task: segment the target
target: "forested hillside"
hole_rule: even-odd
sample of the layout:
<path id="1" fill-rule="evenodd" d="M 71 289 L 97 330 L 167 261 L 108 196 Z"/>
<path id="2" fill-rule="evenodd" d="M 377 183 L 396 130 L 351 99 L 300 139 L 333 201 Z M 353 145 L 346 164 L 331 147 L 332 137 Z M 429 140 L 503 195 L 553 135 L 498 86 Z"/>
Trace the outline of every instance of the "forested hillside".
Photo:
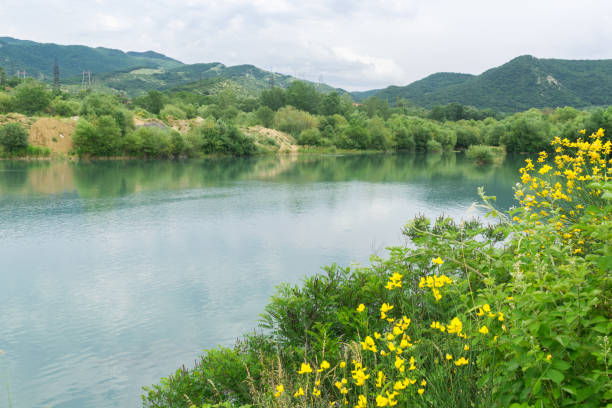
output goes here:
<path id="1" fill-rule="evenodd" d="M 449 73 L 438 73 L 403 87 L 392 86 L 373 94 L 394 104 L 398 98 L 405 98 L 418 105 L 429 108 L 454 102 L 479 108 L 488 108 L 504 112 L 515 112 L 532 108 L 572 106 L 577 107 L 600 106 L 612 104 L 612 60 L 578 60 L 540 59 L 530 56 L 520 56 L 501 66 L 488 70 L 477 76 Z"/>
<path id="2" fill-rule="evenodd" d="M 151 68 L 170 68 L 180 66 L 181 62 L 152 51 L 144 52 L 124 52 L 119 50 L 99 47 L 95 48 L 78 45 L 59 45 L 20 40 L 8 37 L 0 37 L 0 64 L 9 75 L 13 75 L 18 71 L 25 71 L 27 76 L 49 81 L 53 79 L 53 66 L 56 60 L 60 68 L 61 75 L 65 78 L 79 76 L 84 71 L 90 71 L 96 74 L 106 72 L 144 67 Z"/>

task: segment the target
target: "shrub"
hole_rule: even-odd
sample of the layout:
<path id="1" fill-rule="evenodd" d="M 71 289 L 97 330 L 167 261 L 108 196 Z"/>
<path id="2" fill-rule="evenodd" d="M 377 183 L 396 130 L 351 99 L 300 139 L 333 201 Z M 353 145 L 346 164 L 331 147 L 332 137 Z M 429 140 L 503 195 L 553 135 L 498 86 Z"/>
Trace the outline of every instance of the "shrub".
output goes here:
<path id="1" fill-rule="evenodd" d="M 50 107 L 51 112 L 55 115 L 66 117 L 70 117 L 78 115 L 80 108 L 80 103 L 76 101 L 70 100 L 64 100 L 57 98 L 51 102 Z"/>
<path id="2" fill-rule="evenodd" d="M 259 123 L 268 128 L 272 126 L 274 121 L 274 111 L 268 107 L 266 106 L 261 106 L 261 107 L 257 109 L 256 114 L 257 118 L 259 121 Z"/>
<path id="3" fill-rule="evenodd" d="M 290 106 L 286 106 L 277 111 L 274 118 L 274 127 L 279 130 L 289 133 L 295 136 L 299 135 L 302 131 L 313 128 L 317 128 L 318 124 L 316 117 L 306 112 L 298 110 Z"/>
<path id="4" fill-rule="evenodd" d="M 51 100 L 51 93 L 47 90 L 45 85 L 32 80 L 27 80 L 16 87 L 13 93 L 11 104 L 13 109 L 17 112 L 29 115 L 42 112 L 46 110 Z"/>
<path id="5" fill-rule="evenodd" d="M 300 145 L 306 145 L 317 146 L 321 145 L 322 138 L 320 133 L 318 129 L 314 128 L 313 129 L 309 129 L 302 131 L 297 139 L 297 143 Z"/>
<path id="6" fill-rule="evenodd" d="M 483 145 L 471 145 L 466 152 L 466 157 L 476 163 L 482 165 L 489 164 L 503 160 L 505 153 L 504 149 L 498 147 Z"/>
<path id="7" fill-rule="evenodd" d="M 169 105 L 165 105 L 163 109 L 161 110 L 159 115 L 162 119 L 166 120 L 170 117 L 174 118 L 175 119 L 186 119 L 187 117 L 186 113 L 181 109 L 178 107 L 174 105 L 168 104 Z"/>
<path id="8" fill-rule="evenodd" d="M 80 119 L 74 132 L 73 137 L 73 142 L 76 153 L 80 156 L 88 155 L 95 156 L 113 156 L 118 154 L 121 146 L 121 130 L 113 117 L 106 115 L 98 118 L 94 118 L 91 122 L 84 119 Z"/>
<path id="9" fill-rule="evenodd" d="M 0 92 L 0 113 L 7 113 L 11 111 L 11 100 L 10 96 L 6 93 L 4 92 Z"/>
<path id="10" fill-rule="evenodd" d="M 428 152 L 442 152 L 443 148 L 441 144 L 437 140 L 431 139 L 429 140 L 428 140 L 426 144 L 426 148 Z"/>
<path id="11" fill-rule="evenodd" d="M 0 144 L 6 152 L 15 152 L 26 148 L 28 144 L 28 132 L 20 125 L 16 123 L 8 123 L 0 127 Z"/>

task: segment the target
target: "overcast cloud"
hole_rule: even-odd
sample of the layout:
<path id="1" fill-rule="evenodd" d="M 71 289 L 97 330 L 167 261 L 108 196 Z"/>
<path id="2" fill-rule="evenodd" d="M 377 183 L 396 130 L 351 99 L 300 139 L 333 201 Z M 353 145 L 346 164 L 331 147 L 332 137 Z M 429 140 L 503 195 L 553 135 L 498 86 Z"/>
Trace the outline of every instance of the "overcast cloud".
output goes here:
<path id="1" fill-rule="evenodd" d="M 436 72 L 447 71 L 478 74 L 489 68 L 500 65 L 519 55 L 529 54 L 542 58 L 587 59 L 612 59 L 612 0 L 561 1 L 537 0 L 496 1 L 492 0 L 381 0 L 371 1 L 349 0 L 312 0 L 305 2 L 282 0 L 155 0 L 143 1 L 121 0 L 23 0 L 17 1 L 0 0 L 0 35 L 45 42 L 111 47 L 129 51 L 153 50 L 188 63 L 219 61 L 227 65 L 248 64 L 314 81 L 322 81 L 351 91 L 384 87 L 391 84 L 404 85 Z"/>

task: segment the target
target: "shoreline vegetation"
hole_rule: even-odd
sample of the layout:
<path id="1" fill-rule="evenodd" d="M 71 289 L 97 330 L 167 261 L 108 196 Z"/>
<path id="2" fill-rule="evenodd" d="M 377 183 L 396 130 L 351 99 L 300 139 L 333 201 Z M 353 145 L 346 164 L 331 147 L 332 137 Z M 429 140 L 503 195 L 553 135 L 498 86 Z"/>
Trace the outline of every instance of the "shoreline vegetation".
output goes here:
<path id="1" fill-rule="evenodd" d="M 0 84 L 0 159 L 35 158 L 66 159 L 111 157 L 116 158 L 171 158 L 223 156 L 243 156 L 280 153 L 319 153 L 344 154 L 362 152 L 424 151 L 429 152 L 466 151 L 476 164 L 496 163 L 505 153 L 532 153 L 550 149 L 550 142 L 555 136 L 571 137 L 575 129 L 585 129 L 590 134 L 601 128 L 612 128 L 612 107 L 580 110 L 569 107 L 550 109 L 534 109 L 512 114 L 477 109 L 455 103 L 426 110 L 401 99 L 393 106 L 374 95 L 357 104 L 346 94 L 319 92 L 313 85 L 298 81 L 293 82 L 285 89 L 276 87 L 263 90 L 258 96 L 245 95 L 228 86 L 208 95 L 197 88 L 163 92 L 151 91 L 139 97 L 129 98 L 122 94 L 101 93 L 86 90 L 76 93 L 69 93 L 29 78 L 24 80 L 4 77 Z"/>
<path id="2" fill-rule="evenodd" d="M 514 196 L 518 204 L 507 212 L 497 211 L 494 198 L 478 190 L 492 223 L 486 224 L 481 220 L 456 221 L 442 216 L 433 221 L 418 215 L 401 231 L 411 244 L 389 248 L 387 257 L 371 256 L 371 266 L 326 266 L 323 273 L 304 278 L 300 285 L 280 284 L 261 315 L 260 331 L 247 334 L 231 348 L 221 347 L 204 351 L 193 368 L 182 367 L 156 384 L 143 388 L 142 407 L 208 408 L 213 407 L 466 407 L 609 407 L 612 402 L 612 297 L 612 143 L 602 128 L 591 134 L 583 129 L 571 138 L 553 138 L 550 148 L 527 160 L 518 171 Z"/>

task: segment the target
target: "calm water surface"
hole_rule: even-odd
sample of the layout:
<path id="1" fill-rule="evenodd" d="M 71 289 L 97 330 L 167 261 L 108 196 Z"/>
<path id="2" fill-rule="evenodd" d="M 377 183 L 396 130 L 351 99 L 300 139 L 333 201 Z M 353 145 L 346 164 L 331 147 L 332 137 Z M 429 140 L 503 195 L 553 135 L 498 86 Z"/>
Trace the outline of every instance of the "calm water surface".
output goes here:
<path id="1" fill-rule="evenodd" d="M 379 155 L 371 156 L 311 156 L 169 162 L 143 161 L 80 163 L 44 163 L 0 162 L 0 349 L 7 353 L 0 357 L 0 407 L 8 406 L 7 383 L 13 407 L 139 407 L 142 386 L 155 383 L 182 364 L 191 365 L 203 348 L 232 344 L 241 334 L 256 327 L 259 314 L 279 282 L 299 282 L 302 277 L 317 273 L 324 264 L 366 263 L 371 253 L 384 255 L 386 246 L 404 242 L 399 229 L 412 217 L 420 212 L 433 217 L 443 213 L 459 219 L 483 214 L 470 206 L 478 200 L 477 186 L 485 186 L 487 193 L 497 196 L 500 208 L 511 206 L 511 187 L 517 180 L 518 161 L 509 159 L 500 167 L 477 168 L 459 156 Z"/>

